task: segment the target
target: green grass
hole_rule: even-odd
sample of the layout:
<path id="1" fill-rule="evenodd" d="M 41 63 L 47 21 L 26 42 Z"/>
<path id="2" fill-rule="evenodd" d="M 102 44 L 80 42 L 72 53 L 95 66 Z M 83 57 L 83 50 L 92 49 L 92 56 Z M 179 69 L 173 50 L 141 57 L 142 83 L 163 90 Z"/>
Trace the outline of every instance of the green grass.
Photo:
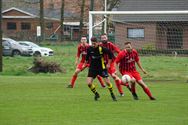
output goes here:
<path id="1" fill-rule="evenodd" d="M 3 71 L 0 75 L 7 76 L 13 75 L 14 76 L 47 76 L 45 75 L 52 76 L 62 76 L 71 77 L 75 69 L 74 63 L 75 61 L 75 57 L 77 49 L 77 45 L 75 44 L 71 44 L 63 45 L 65 44 L 61 44 L 57 45 L 50 45 L 46 46 L 49 47 L 53 49 L 55 53 L 54 56 L 50 57 L 43 57 L 45 60 L 50 61 L 54 61 L 60 64 L 61 64 L 62 67 L 66 69 L 66 73 L 48 74 L 34 74 L 26 70 L 33 65 L 33 57 L 3 57 Z M 152 56 L 146 57 L 142 56 L 141 59 L 142 64 L 144 68 L 148 71 L 148 75 L 140 74 L 142 75 L 144 79 L 153 80 L 176 80 L 178 81 L 183 79 L 184 81 L 188 80 L 188 58 L 186 57 L 177 57 L 177 58 L 166 56 Z M 79 74 L 82 76 L 86 76 L 86 71 L 84 71 L 84 73 Z"/>
<path id="2" fill-rule="evenodd" d="M 85 82 L 86 81 L 84 77 L 79 77 L 75 89 L 70 89 L 66 88 L 67 83 L 70 79 L 67 77 L 57 77 L 35 76 L 0 76 L 0 121 L 1 125 L 89 125 L 126 125 L 124 124 L 133 125 L 188 125 L 188 110 L 187 106 L 188 102 L 188 94 L 187 92 L 188 88 L 188 84 L 183 81 L 175 82 L 159 82 L 148 84 L 153 94 L 157 99 L 156 101 L 150 101 L 140 87 L 137 87 L 137 89 L 140 100 L 136 101 L 133 100 L 132 97 L 125 87 L 124 90 L 126 93 L 125 97 L 118 97 L 118 102 L 113 102 L 108 92 L 107 88 L 102 88 L 98 85 L 97 89 L 101 95 L 101 99 L 97 102 L 93 100 L 93 95 L 88 88 Z M 117 94 L 117 89 L 115 89 L 115 93 Z"/>
<path id="3" fill-rule="evenodd" d="M 75 69 L 74 65 L 76 50 L 76 44 L 64 45 L 52 45 L 46 46 L 52 48 L 55 52 L 55 56 L 43 58 L 48 61 L 54 61 L 60 64 L 64 68 L 66 69 L 66 73 L 57 73 L 53 74 L 47 73 L 48 74 L 43 73 L 35 74 L 26 70 L 33 65 L 33 57 L 3 57 L 3 72 L 0 73 L 0 125 L 187 125 L 188 123 L 188 82 L 188 57 L 177 57 L 177 58 L 165 56 L 159 56 L 141 57 L 141 61 L 144 68 L 148 71 L 148 75 L 141 74 L 144 80 L 150 88 L 153 94 L 157 99 L 157 101 L 150 101 L 141 88 L 137 85 L 137 89 L 140 100 L 135 102 L 130 94 L 125 87 L 124 89 L 126 94 L 125 97 L 118 97 L 118 102 L 113 102 L 110 97 L 107 88 L 103 89 L 98 85 L 97 89 L 101 95 L 100 101 L 96 102 L 93 99 L 93 95 L 88 88 L 86 84 L 87 69 L 80 74 L 76 82 L 76 87 L 72 89 L 65 88 L 68 84 Z M 116 95 L 118 94 L 117 89 L 114 88 Z M 99 81 L 95 81 L 96 85 Z M 113 84 L 115 83 L 111 80 Z"/>

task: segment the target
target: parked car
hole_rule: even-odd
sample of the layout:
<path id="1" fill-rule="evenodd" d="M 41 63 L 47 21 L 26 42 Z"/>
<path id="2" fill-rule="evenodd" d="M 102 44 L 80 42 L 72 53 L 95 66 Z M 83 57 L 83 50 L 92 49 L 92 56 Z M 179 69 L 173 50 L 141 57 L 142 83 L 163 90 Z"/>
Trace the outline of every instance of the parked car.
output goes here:
<path id="1" fill-rule="evenodd" d="M 3 56 L 12 56 L 21 55 L 28 56 L 32 56 L 33 52 L 32 48 L 30 47 L 23 46 L 21 45 L 16 41 L 12 39 L 8 38 L 2 38 L 3 54 Z"/>
<path id="2" fill-rule="evenodd" d="M 32 42 L 28 41 L 18 41 L 20 45 L 31 47 L 33 51 L 33 56 L 53 56 L 54 52 L 52 49 L 44 47 L 40 47 L 40 46 Z"/>

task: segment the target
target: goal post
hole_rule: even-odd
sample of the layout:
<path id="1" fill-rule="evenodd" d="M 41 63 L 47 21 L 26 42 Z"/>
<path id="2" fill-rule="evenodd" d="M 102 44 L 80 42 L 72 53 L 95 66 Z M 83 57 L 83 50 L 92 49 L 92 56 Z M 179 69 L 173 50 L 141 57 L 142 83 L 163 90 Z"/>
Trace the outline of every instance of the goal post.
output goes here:
<path id="1" fill-rule="evenodd" d="M 121 16 L 128 17 L 132 17 L 137 16 L 142 18 L 139 23 L 139 17 L 135 22 L 134 20 L 121 22 L 122 20 L 118 21 L 120 22 L 125 24 L 125 23 L 133 25 L 138 25 L 139 27 L 139 24 L 144 22 L 143 19 L 144 16 L 152 18 L 152 16 L 156 16 L 155 17 L 152 21 L 147 21 L 146 19 L 146 22 L 158 22 L 154 25 L 156 25 L 155 29 L 157 33 L 154 35 L 155 34 L 148 34 L 154 36 L 152 37 L 158 37 L 155 39 L 159 39 L 163 37 L 160 36 L 163 36 L 169 33 L 170 33 L 171 37 L 164 39 L 173 39 L 173 37 L 179 39 L 180 39 L 179 36 L 181 35 L 175 36 L 176 32 L 173 31 L 177 28 L 173 29 L 174 26 L 175 27 L 179 27 L 179 24 L 183 26 L 182 27 L 186 26 L 186 28 L 182 30 L 184 31 L 186 31 L 182 34 L 186 36 L 182 38 L 184 41 L 185 47 L 188 51 L 188 44 L 187 40 L 188 36 L 188 10 L 178 10 L 174 11 L 89 11 L 89 43 L 91 46 L 91 42 L 90 40 L 93 35 L 94 35 L 93 30 L 95 28 L 94 25 L 97 26 L 96 19 L 96 17 L 94 22 L 93 18 L 95 16 L 99 16 L 101 17 L 105 15 L 116 16 L 123 17 Z M 173 15 L 180 17 L 182 15 L 183 15 L 181 20 L 181 18 L 178 19 L 178 21 L 174 18 L 173 17 L 172 19 Z M 164 28 L 165 30 L 164 35 L 162 30 L 159 32 L 158 28 Z M 138 33 L 143 31 L 140 29 L 139 28 L 136 32 Z M 126 31 L 126 33 L 130 32 L 130 34 L 135 31 L 131 30 L 130 31 Z M 160 21 L 159 21 L 161 17 L 160 18 L 161 14 L 164 19 Z M 144 35 L 148 35 L 144 30 Z M 171 18 L 170 19 L 168 19 L 168 18 L 170 14 Z M 159 15 L 159 19 L 155 18 Z M 162 26 L 166 26 L 167 27 L 166 29 Z M 117 33 L 116 33 L 116 35 L 122 35 Z M 133 36 L 134 38 L 134 35 L 138 35 L 137 34 L 133 34 Z M 169 20 L 168 21 L 165 22 L 165 20 Z M 161 42 L 163 40 L 158 40 Z M 177 42 L 174 39 L 175 43 Z M 170 45 L 171 43 L 169 43 L 169 47 Z M 174 20 L 173 19 L 175 20 L 177 21 L 172 21 Z M 151 33 L 149 30 L 148 32 Z M 163 45 L 167 46 L 166 44 Z M 179 34 L 183 35 L 180 33 L 179 33 Z M 135 41 L 133 39 L 131 40 Z M 152 15 L 151 17 L 149 16 Z M 118 22 L 117 19 L 116 21 Z M 172 28 L 168 28 L 171 27 L 172 27 Z M 172 42 L 173 45 L 173 40 Z M 157 43 L 158 44 L 159 44 L 159 42 Z M 165 19 L 166 17 L 167 19 Z M 141 25 L 143 25 L 142 23 Z M 151 41 L 153 41 L 152 39 Z M 177 23 L 174 23 L 175 22 Z M 167 24 L 168 23 L 170 24 Z M 152 28 L 152 25 L 151 26 Z"/>

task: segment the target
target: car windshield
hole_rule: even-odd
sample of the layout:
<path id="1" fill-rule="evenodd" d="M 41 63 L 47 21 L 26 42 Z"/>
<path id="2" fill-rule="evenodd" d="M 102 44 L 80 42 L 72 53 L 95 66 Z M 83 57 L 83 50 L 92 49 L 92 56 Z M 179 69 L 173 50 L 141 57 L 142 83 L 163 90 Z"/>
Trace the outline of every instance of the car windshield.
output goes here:
<path id="1" fill-rule="evenodd" d="M 33 47 L 41 47 L 36 44 L 31 42 L 30 42 L 28 44 Z"/>

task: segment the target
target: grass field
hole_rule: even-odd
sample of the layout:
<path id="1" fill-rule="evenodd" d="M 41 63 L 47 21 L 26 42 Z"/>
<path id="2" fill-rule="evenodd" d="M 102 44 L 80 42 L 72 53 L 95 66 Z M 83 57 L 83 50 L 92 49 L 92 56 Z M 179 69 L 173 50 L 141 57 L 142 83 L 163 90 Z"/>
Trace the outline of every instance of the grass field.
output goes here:
<path id="1" fill-rule="evenodd" d="M 135 101 L 133 100 L 129 92 L 124 87 L 124 90 L 126 93 L 125 97 L 119 97 L 117 102 L 112 101 L 106 88 L 101 88 L 98 84 L 97 88 L 101 95 L 101 99 L 97 102 L 93 100 L 93 95 L 86 86 L 84 77 L 80 77 L 75 88 L 71 89 L 66 88 L 67 83 L 69 80 L 69 78 L 64 77 L 48 77 L 42 76 L 38 77 L 32 76 L 21 76 L 17 77 L 13 76 L 5 76 L 0 78 L 0 124 L 3 125 L 89 125 L 123 125 L 127 124 L 132 125 L 188 125 L 188 91 L 188 84 L 182 81 L 176 82 L 155 82 L 148 84 L 157 100 L 155 101 L 150 101 L 140 88 L 138 86 L 138 94 L 141 100 Z M 117 94 L 116 88 L 115 90 L 116 94 Z"/>
<path id="2" fill-rule="evenodd" d="M 188 82 L 187 84 L 188 77 L 188 57 L 176 57 L 178 58 L 162 56 L 140 57 L 144 68 L 150 73 L 147 75 L 142 75 L 144 79 L 150 88 L 153 94 L 158 99 L 155 101 L 150 101 L 141 88 L 137 85 L 137 89 L 140 100 L 137 101 L 133 100 L 131 95 L 125 87 L 124 89 L 125 93 L 125 97 L 119 97 L 116 87 L 114 88 L 115 92 L 118 97 L 118 102 L 113 102 L 108 92 L 107 88 L 102 88 L 98 84 L 97 89 L 101 95 L 100 101 L 96 102 L 94 101 L 93 96 L 86 84 L 86 77 L 87 71 L 82 72 L 79 76 L 74 89 L 68 89 L 66 87 L 70 80 L 71 76 L 74 71 L 74 56 L 76 52 L 76 45 L 68 46 L 49 46 L 55 50 L 55 55 L 52 57 L 44 58 L 49 61 L 55 61 L 61 64 L 62 67 L 66 68 L 66 73 L 47 74 L 41 73 L 36 75 L 26 70 L 32 65 L 33 57 L 3 57 L 3 71 L 0 75 L 0 125 L 188 125 Z M 94 82 L 97 84 L 98 80 Z"/>

